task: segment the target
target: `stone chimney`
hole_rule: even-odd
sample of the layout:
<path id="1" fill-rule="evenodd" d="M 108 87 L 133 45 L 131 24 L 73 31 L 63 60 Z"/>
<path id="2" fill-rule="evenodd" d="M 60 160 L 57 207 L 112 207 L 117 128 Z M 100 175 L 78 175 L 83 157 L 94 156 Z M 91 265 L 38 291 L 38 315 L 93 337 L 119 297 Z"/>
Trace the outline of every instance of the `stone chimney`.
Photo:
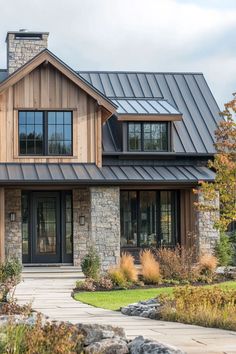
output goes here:
<path id="1" fill-rule="evenodd" d="M 8 73 L 11 74 L 47 47 L 48 43 L 48 39 L 49 33 L 47 32 L 33 32 L 22 29 L 18 31 L 14 31 L 7 32 L 6 42 L 7 44 L 7 65 Z"/>

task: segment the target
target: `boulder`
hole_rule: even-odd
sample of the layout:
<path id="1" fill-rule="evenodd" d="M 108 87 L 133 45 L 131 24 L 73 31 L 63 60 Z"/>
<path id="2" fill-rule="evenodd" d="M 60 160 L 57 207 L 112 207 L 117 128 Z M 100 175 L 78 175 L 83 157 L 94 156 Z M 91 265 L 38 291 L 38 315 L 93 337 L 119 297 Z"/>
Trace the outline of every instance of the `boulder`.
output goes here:
<path id="1" fill-rule="evenodd" d="M 183 351 L 174 347 L 163 344 L 153 340 L 147 339 L 146 339 L 142 336 L 138 336 L 140 337 L 137 337 L 128 344 L 129 350 L 130 350 L 130 354 L 186 354 Z"/>
<path id="2" fill-rule="evenodd" d="M 80 323 L 76 325 L 79 330 L 84 334 L 85 338 L 85 345 L 90 345 L 91 343 L 98 342 L 104 339 L 120 338 L 121 339 L 125 341 L 126 340 L 126 336 L 123 328 L 111 326 L 111 325 L 88 324 L 87 324 Z"/>
<path id="3" fill-rule="evenodd" d="M 84 353 L 89 354 L 97 353 L 112 354 L 125 354 L 129 353 L 128 345 L 127 345 L 126 341 L 119 338 L 114 338 L 110 339 L 104 339 L 98 342 L 94 342 L 92 343 L 84 349 Z"/>

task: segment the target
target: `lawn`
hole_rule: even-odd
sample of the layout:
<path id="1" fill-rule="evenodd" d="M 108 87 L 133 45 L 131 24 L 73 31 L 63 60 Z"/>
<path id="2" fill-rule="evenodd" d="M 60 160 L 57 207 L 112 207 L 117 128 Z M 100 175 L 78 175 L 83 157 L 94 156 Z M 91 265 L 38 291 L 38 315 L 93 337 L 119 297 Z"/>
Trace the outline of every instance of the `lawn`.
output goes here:
<path id="1" fill-rule="evenodd" d="M 142 289 L 128 290 L 107 291 L 89 292 L 80 292 L 75 294 L 74 298 L 79 301 L 97 307 L 113 310 L 118 310 L 122 307 L 132 303 L 153 298 L 163 293 L 167 294 L 171 294 L 173 290 L 173 287 L 165 287 L 161 288 Z M 231 281 L 218 284 L 223 288 L 227 287 L 232 289 L 236 289 L 236 281 Z"/>

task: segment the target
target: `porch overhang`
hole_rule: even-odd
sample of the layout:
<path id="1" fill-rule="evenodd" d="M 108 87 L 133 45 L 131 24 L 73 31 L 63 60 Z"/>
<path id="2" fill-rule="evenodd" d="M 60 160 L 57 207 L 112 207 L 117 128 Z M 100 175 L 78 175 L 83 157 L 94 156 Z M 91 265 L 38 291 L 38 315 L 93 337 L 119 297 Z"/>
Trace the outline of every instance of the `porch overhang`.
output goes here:
<path id="1" fill-rule="evenodd" d="M 94 164 L 88 163 L 25 163 L 0 163 L 0 185 L 24 185 L 28 184 L 33 185 L 47 184 L 68 185 L 76 184 L 100 185 L 104 184 L 108 185 L 137 184 L 196 184 L 200 181 L 206 181 L 213 182 L 215 178 L 215 173 L 207 167 L 191 165 L 167 166 L 143 166 L 138 165 L 122 166 L 104 166 L 100 168 Z"/>

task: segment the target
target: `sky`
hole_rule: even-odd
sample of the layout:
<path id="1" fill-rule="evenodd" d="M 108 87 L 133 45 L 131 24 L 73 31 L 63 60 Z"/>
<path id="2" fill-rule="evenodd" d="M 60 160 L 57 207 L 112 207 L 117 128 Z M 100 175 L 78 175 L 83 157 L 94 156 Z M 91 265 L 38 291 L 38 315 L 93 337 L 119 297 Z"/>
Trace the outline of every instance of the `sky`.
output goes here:
<path id="1" fill-rule="evenodd" d="M 173 72 L 178 71 L 203 72 L 214 95 L 221 109 L 224 103 L 230 100 L 236 89 L 236 0 L 89 0 L 8 0 L 0 0 L 0 68 L 6 68 L 6 51 L 5 40 L 6 32 L 23 28 L 33 31 L 50 31 L 49 49 L 75 70 L 116 70 Z"/>

